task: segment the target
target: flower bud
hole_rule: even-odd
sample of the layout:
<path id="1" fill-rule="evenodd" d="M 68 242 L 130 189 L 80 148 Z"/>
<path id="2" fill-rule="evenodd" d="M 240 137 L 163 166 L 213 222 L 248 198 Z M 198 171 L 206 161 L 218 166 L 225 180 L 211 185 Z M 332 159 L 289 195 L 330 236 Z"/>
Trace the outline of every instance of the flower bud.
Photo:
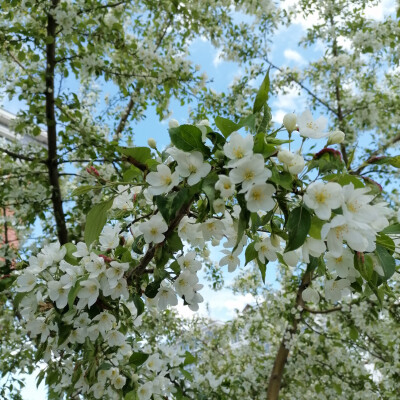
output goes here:
<path id="1" fill-rule="evenodd" d="M 214 201 L 213 204 L 214 211 L 217 213 L 224 213 L 225 209 L 225 204 L 224 200 L 220 199 L 218 199 Z"/>
<path id="2" fill-rule="evenodd" d="M 275 247 L 280 247 L 280 240 L 279 236 L 278 236 L 274 234 L 272 234 L 270 238 L 271 242 L 271 244 Z"/>
<path id="3" fill-rule="evenodd" d="M 296 125 L 297 119 L 296 115 L 292 113 L 289 113 L 285 115 L 283 119 L 283 124 L 289 133 L 289 134 L 293 132 L 296 128 Z"/>
<path id="4" fill-rule="evenodd" d="M 156 143 L 155 139 L 151 138 L 149 138 L 147 142 L 150 148 L 155 149 L 156 149 Z"/>
<path id="5" fill-rule="evenodd" d="M 328 145 L 335 144 L 339 144 L 343 142 L 345 137 L 345 134 L 341 131 L 335 131 L 331 133 L 330 134 L 328 138 Z"/>
<path id="6" fill-rule="evenodd" d="M 180 125 L 178 121 L 174 119 L 170 119 L 168 124 L 170 129 L 172 128 L 176 128 L 180 126 L 178 125 Z"/>
<path id="7" fill-rule="evenodd" d="M 285 164 L 289 164 L 292 160 L 294 155 L 289 151 L 284 149 L 279 151 L 277 157 L 280 162 Z"/>
<path id="8" fill-rule="evenodd" d="M 206 126 L 210 127 L 210 123 L 209 120 L 205 119 L 206 120 L 202 120 L 197 124 L 199 125 Z"/>

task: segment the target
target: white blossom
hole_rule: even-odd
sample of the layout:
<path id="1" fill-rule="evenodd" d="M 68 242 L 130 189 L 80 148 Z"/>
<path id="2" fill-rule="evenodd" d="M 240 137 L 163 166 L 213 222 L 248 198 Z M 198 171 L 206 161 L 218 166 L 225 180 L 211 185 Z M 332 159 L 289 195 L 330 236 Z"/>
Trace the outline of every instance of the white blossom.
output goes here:
<path id="1" fill-rule="evenodd" d="M 149 221 L 141 223 L 138 228 L 144 234 L 144 238 L 147 243 L 160 243 L 166 238 L 163 234 L 168 230 L 168 226 L 160 214 L 155 214 L 157 215 L 153 215 Z"/>
<path id="2" fill-rule="evenodd" d="M 175 291 L 170 287 L 163 281 L 154 299 L 157 303 L 157 306 L 160 311 L 164 310 L 170 305 L 175 307 L 178 303 L 177 297 Z"/>
<path id="3" fill-rule="evenodd" d="M 101 245 L 101 250 L 104 250 L 113 249 L 117 247 L 119 243 L 119 235 L 120 227 L 118 224 L 114 226 L 106 225 L 103 229 L 101 233 L 99 238 L 99 242 Z"/>
<path id="4" fill-rule="evenodd" d="M 319 301 L 319 295 L 317 291 L 310 286 L 309 285 L 302 293 L 302 299 L 306 302 L 318 303 Z"/>
<path id="5" fill-rule="evenodd" d="M 266 183 L 259 184 L 253 185 L 245 195 L 246 203 L 248 210 L 252 212 L 265 211 L 270 211 L 275 206 L 275 202 L 272 197 L 275 192 L 275 188 L 273 185 Z"/>
<path id="6" fill-rule="evenodd" d="M 200 181 L 203 177 L 207 176 L 211 169 L 211 165 L 204 161 L 202 153 L 195 151 L 190 153 L 184 153 L 184 155 L 180 156 L 176 159 L 178 163 L 176 170 L 180 176 L 188 178 L 188 183 L 190 186 L 194 185 Z"/>
<path id="7" fill-rule="evenodd" d="M 32 291 L 36 284 L 36 276 L 32 274 L 32 273 L 28 271 L 24 271 L 17 279 L 16 281 L 17 285 L 16 290 L 18 292 L 28 292 Z"/>
<path id="8" fill-rule="evenodd" d="M 233 132 L 229 138 L 229 142 L 226 142 L 223 149 L 226 156 L 231 160 L 228 164 L 231 168 L 235 166 L 236 162 L 244 158 L 253 154 L 253 149 L 254 141 L 253 136 L 249 134 L 245 137 L 243 137 L 237 132 Z"/>
<path id="9" fill-rule="evenodd" d="M 263 263 L 267 262 L 266 261 L 266 260 L 271 261 L 275 261 L 277 258 L 277 253 L 280 249 L 274 246 L 271 242 L 271 238 L 269 237 L 265 237 L 259 242 L 255 243 L 254 248 L 257 251 L 259 260 Z"/>
<path id="10" fill-rule="evenodd" d="M 229 176 L 232 182 L 236 184 L 241 182 L 242 186 L 241 193 L 247 192 L 251 187 L 252 185 L 257 184 L 265 183 L 267 179 L 271 177 L 272 173 L 269 169 L 265 168 L 265 162 L 263 156 L 260 154 L 255 154 L 245 158 L 235 163 L 235 167 L 230 171 Z"/>
<path id="11" fill-rule="evenodd" d="M 332 280 L 334 279 L 330 280 L 326 280 L 325 283 L 325 299 L 334 303 L 338 302 L 346 293 L 349 293 L 350 281 L 347 279 Z"/>
<path id="12" fill-rule="evenodd" d="M 306 205 L 315 211 L 316 215 L 323 220 L 328 220 L 331 215 L 331 210 L 338 208 L 342 205 L 343 200 L 343 196 L 342 187 L 337 183 L 333 182 L 329 182 L 325 184 L 321 182 L 313 182 L 308 186 L 305 194 L 303 198 Z"/>
<path id="13" fill-rule="evenodd" d="M 223 198 L 228 198 L 232 196 L 235 192 L 235 185 L 234 185 L 229 177 L 225 175 L 219 175 L 218 180 L 215 185 L 215 189 L 220 191 L 222 199 Z"/>
<path id="14" fill-rule="evenodd" d="M 328 133 L 324 133 L 327 123 L 327 119 L 321 115 L 318 119 L 314 121 L 311 113 L 309 110 L 305 110 L 297 119 L 297 123 L 299 128 L 300 135 L 306 138 L 312 138 L 317 139 L 322 138 L 328 135 Z"/>
<path id="15" fill-rule="evenodd" d="M 169 192 L 174 186 L 178 185 L 179 181 L 179 174 L 176 170 L 173 174 L 169 167 L 163 164 L 159 164 L 157 167 L 157 172 L 151 172 L 147 175 L 146 180 L 150 185 L 149 192 L 153 195 L 158 195 Z"/>
<path id="16" fill-rule="evenodd" d="M 232 272 L 236 270 L 236 269 L 240 264 L 240 260 L 237 255 L 237 251 L 233 252 L 232 252 L 228 250 L 221 250 L 223 251 L 221 252 L 225 254 L 225 257 L 221 258 L 219 264 L 221 267 L 225 265 L 229 266 L 228 267 L 228 272 Z"/>

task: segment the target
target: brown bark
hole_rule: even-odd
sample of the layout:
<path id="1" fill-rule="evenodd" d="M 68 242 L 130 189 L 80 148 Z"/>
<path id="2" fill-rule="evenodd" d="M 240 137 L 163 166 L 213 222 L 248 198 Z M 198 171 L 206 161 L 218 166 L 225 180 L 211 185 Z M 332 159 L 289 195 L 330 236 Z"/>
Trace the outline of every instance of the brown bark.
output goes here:
<path id="1" fill-rule="evenodd" d="M 127 278 L 130 282 L 135 276 L 139 276 L 144 273 L 148 264 L 149 264 L 155 255 L 156 250 L 161 247 L 165 245 L 166 241 L 171 234 L 178 226 L 183 217 L 188 214 L 193 201 L 193 197 L 185 204 L 179 209 L 175 217 L 171 222 L 168 229 L 165 233 L 165 240 L 162 242 L 157 244 L 150 247 L 142 258 L 138 265 L 136 265 L 134 269 L 130 270 L 127 274 Z"/>
<path id="2" fill-rule="evenodd" d="M 68 235 L 62 201 L 59 178 L 57 154 L 57 134 L 55 108 L 54 91 L 54 76 L 56 61 L 55 52 L 56 54 L 56 32 L 57 24 L 53 16 L 49 13 L 47 19 L 47 37 L 53 40 L 46 45 L 46 74 L 45 76 L 46 90 L 45 96 L 46 102 L 47 136 L 48 142 L 48 154 L 47 165 L 52 193 L 51 196 L 56 224 L 58 238 L 61 245 L 68 242 Z M 52 8 L 56 8 L 60 0 L 52 0 Z"/>
<path id="3" fill-rule="evenodd" d="M 298 312 L 301 314 L 299 320 L 294 317 L 292 323 L 288 325 L 284 333 L 280 346 L 276 355 L 272 371 L 271 372 L 268 385 L 267 396 L 267 400 L 278 400 L 285 365 L 287 361 L 290 349 L 286 339 L 287 336 L 292 337 L 297 331 L 298 324 L 301 320 L 304 309 Z M 311 281 L 312 273 L 311 271 L 305 271 L 302 277 L 301 283 L 297 291 L 295 307 L 301 306 L 305 305 L 302 299 L 302 293 L 308 286 Z"/>
<path id="4" fill-rule="evenodd" d="M 346 128 L 345 124 L 344 117 L 341 105 L 340 80 L 338 75 L 335 80 L 335 94 L 337 105 L 337 116 L 339 124 L 339 129 L 346 134 Z M 340 144 L 340 147 L 344 163 L 347 167 L 348 161 L 347 152 L 346 148 L 346 144 L 344 142 Z M 332 44 L 332 52 L 334 57 L 338 57 L 338 46 L 336 37 L 334 37 Z M 330 16 L 330 21 L 332 29 L 336 26 L 332 16 Z"/>

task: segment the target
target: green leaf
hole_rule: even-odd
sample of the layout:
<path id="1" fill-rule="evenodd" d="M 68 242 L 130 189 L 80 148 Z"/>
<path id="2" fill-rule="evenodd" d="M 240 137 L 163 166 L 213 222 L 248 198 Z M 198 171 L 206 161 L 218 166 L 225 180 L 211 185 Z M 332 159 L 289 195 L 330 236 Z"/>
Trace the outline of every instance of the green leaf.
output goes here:
<path id="1" fill-rule="evenodd" d="M 202 140 L 202 133 L 200 129 L 192 125 L 181 125 L 176 128 L 170 128 L 169 132 L 172 144 L 176 146 L 177 148 L 187 152 L 196 151 L 200 151 L 204 155 L 209 155 L 209 150 L 204 144 Z"/>
<path id="2" fill-rule="evenodd" d="M 309 234 L 312 238 L 316 239 L 321 240 L 321 233 L 322 227 L 327 221 L 320 220 L 318 217 L 314 216 L 312 216 L 310 230 L 309 229 Z"/>
<path id="3" fill-rule="evenodd" d="M 253 114 L 259 112 L 267 101 L 268 100 L 270 85 L 269 72 L 269 68 L 267 72 L 267 73 L 262 83 L 256 96 L 256 98 L 253 107 Z"/>
<path id="4" fill-rule="evenodd" d="M 206 195 L 209 201 L 210 209 L 212 213 L 213 206 L 213 203 L 215 199 L 215 185 L 218 180 L 219 179 L 217 174 L 213 172 L 206 176 L 202 182 L 202 190 Z"/>
<path id="5" fill-rule="evenodd" d="M 268 144 L 277 145 L 279 145 L 293 142 L 295 140 L 290 140 L 276 139 L 275 137 L 267 136 L 266 135 L 265 140 Z"/>
<path id="6" fill-rule="evenodd" d="M 175 274 L 179 275 L 181 271 L 181 269 L 179 263 L 176 261 L 172 262 L 169 266 L 169 267 Z"/>
<path id="7" fill-rule="evenodd" d="M 271 181 L 287 190 L 292 190 L 293 186 L 293 178 L 291 174 L 289 172 L 285 171 L 279 171 L 276 167 L 272 167 L 271 172 L 272 172 L 272 176 L 270 178 Z"/>
<path id="8" fill-rule="evenodd" d="M 50 372 L 49 372 L 45 380 L 46 384 L 47 385 L 51 387 L 51 385 L 55 384 L 59 378 L 59 373 L 56 371 L 52 371 Z"/>
<path id="9" fill-rule="evenodd" d="M 222 149 L 224 145 L 226 142 L 225 137 L 220 134 L 216 132 L 211 132 L 207 134 L 207 136 L 211 141 L 215 147 L 213 149 L 213 153 L 217 151 L 218 149 Z"/>
<path id="10" fill-rule="evenodd" d="M 113 203 L 113 199 L 97 204 L 90 210 L 87 216 L 84 237 L 86 245 L 88 246 L 98 239 L 103 228 L 106 223 L 107 219 L 107 212 L 111 207 Z"/>
<path id="11" fill-rule="evenodd" d="M 258 253 L 257 252 L 254 248 L 255 243 L 253 242 L 251 242 L 247 247 L 245 251 L 245 265 L 249 264 L 248 263 L 256 258 L 257 258 Z"/>
<path id="12" fill-rule="evenodd" d="M 7 290 L 13 283 L 16 279 L 18 277 L 14 276 L 9 277 L 5 278 L 4 278 L 0 280 L 0 293 L 3 291 Z"/>
<path id="13" fill-rule="evenodd" d="M 255 137 L 253 149 L 254 153 L 258 153 L 262 154 L 264 158 L 267 158 L 276 153 L 276 147 L 270 144 L 267 144 L 265 140 L 265 134 L 263 133 L 258 133 Z"/>
<path id="14" fill-rule="evenodd" d="M 342 394 L 342 389 L 341 384 L 335 382 L 334 381 L 332 385 L 337 394 L 340 395 Z"/>
<path id="15" fill-rule="evenodd" d="M 268 261 L 267 259 L 265 263 L 262 263 L 257 257 L 257 262 L 259 269 L 260 270 L 263 283 L 265 284 L 266 269 L 267 263 L 268 265 Z"/>
<path id="16" fill-rule="evenodd" d="M 398 223 L 387 227 L 383 230 L 382 231 L 381 233 L 388 234 L 400 234 L 400 223 Z"/>
<path id="17" fill-rule="evenodd" d="M 241 119 L 240 118 L 239 124 L 238 122 L 239 127 L 247 127 L 252 131 L 256 130 L 255 129 L 256 116 L 257 115 L 253 114 L 251 115 L 250 115 Z"/>
<path id="18" fill-rule="evenodd" d="M 87 274 L 76 281 L 74 285 L 71 289 L 68 295 L 68 305 L 70 310 L 72 310 L 74 303 L 75 300 L 80 289 L 81 289 L 80 282 L 86 279 L 87 279 Z"/>
<path id="19" fill-rule="evenodd" d="M 102 186 L 100 185 L 95 186 L 91 185 L 83 185 L 74 189 L 71 195 L 72 196 L 78 196 L 86 193 L 92 190 L 102 188 Z"/>
<path id="20" fill-rule="evenodd" d="M 167 241 L 168 247 L 170 250 L 170 251 L 174 253 L 180 250 L 183 250 L 183 244 L 177 232 L 175 231 L 168 237 Z"/>
<path id="21" fill-rule="evenodd" d="M 79 264 L 78 260 L 75 256 L 71 255 L 77 251 L 77 247 L 72 243 L 66 243 L 66 244 L 61 247 L 64 247 L 66 250 L 66 254 L 64 257 L 65 261 L 73 265 L 77 265 Z"/>
<path id="22" fill-rule="evenodd" d="M 137 316 L 141 315 L 144 311 L 144 304 L 143 299 L 137 294 L 133 296 L 133 301 L 137 310 Z"/>
<path id="23" fill-rule="evenodd" d="M 133 390 L 129 391 L 129 392 L 125 394 L 124 400 L 137 400 L 137 395 L 136 390 Z"/>
<path id="24" fill-rule="evenodd" d="M 322 178 L 324 180 L 332 182 L 336 182 L 343 186 L 347 185 L 351 183 L 353 184 L 355 188 L 361 188 L 365 187 L 365 186 L 362 181 L 359 180 L 356 176 L 348 174 L 339 174 L 341 175 L 335 174 L 329 174 Z"/>
<path id="25" fill-rule="evenodd" d="M 192 382 L 193 380 L 193 376 L 187 371 L 183 368 L 181 366 L 180 370 L 182 374 L 183 374 L 185 378 Z"/>
<path id="26" fill-rule="evenodd" d="M 231 133 L 240 129 L 240 125 L 237 124 L 229 120 L 229 119 L 218 116 L 215 119 L 215 123 L 218 128 L 224 136 L 226 138 L 228 138 Z"/>
<path id="27" fill-rule="evenodd" d="M 351 327 L 350 325 L 350 330 L 349 335 L 351 339 L 355 341 L 356 340 L 358 339 L 359 335 L 359 333 L 357 329 L 353 324 Z"/>
<path id="28" fill-rule="evenodd" d="M 72 330 L 72 326 L 71 325 L 67 325 L 63 323 L 61 323 L 58 325 L 59 331 L 59 336 L 57 345 L 60 346 L 67 340 Z"/>
<path id="29" fill-rule="evenodd" d="M 400 155 L 392 157 L 389 160 L 389 164 L 393 166 L 393 167 L 400 168 Z"/>
<path id="30" fill-rule="evenodd" d="M 161 284 L 161 280 L 156 280 L 151 282 L 147 285 L 147 286 L 145 290 L 145 295 L 149 298 L 154 298 L 157 294 L 159 290 Z"/>
<path id="31" fill-rule="evenodd" d="M 189 202 L 192 197 L 194 192 L 198 190 L 198 186 L 196 185 L 188 189 L 187 187 L 183 188 L 178 192 L 173 194 L 165 195 L 154 196 L 155 201 L 158 209 L 166 222 L 169 223 L 172 218 L 174 218 L 181 207 L 188 202 Z"/>
<path id="32" fill-rule="evenodd" d="M 129 359 L 129 363 L 132 364 L 134 364 L 136 366 L 140 366 L 148 359 L 149 355 L 149 354 L 144 353 L 140 352 L 133 352 Z"/>
<path id="33" fill-rule="evenodd" d="M 248 228 L 249 224 L 250 216 L 251 214 L 247 209 L 245 198 L 243 194 L 237 194 L 237 199 L 241 208 L 241 211 L 239 216 L 238 225 L 238 231 L 237 242 L 232 252 L 234 252 L 242 239 L 245 231 Z"/>
<path id="34" fill-rule="evenodd" d="M 264 107 L 263 117 L 261 122 L 257 130 L 257 133 L 264 132 L 266 132 L 269 125 L 272 119 L 272 116 L 270 106 L 269 108 L 268 104 L 264 104 L 263 109 Z"/>
<path id="35" fill-rule="evenodd" d="M 305 241 L 311 225 L 311 216 L 309 212 L 303 207 L 301 206 L 294 209 L 290 212 L 289 217 L 287 221 L 288 239 L 287 246 L 286 244 L 285 252 L 291 251 L 296 249 L 300 247 Z"/>
<path id="36" fill-rule="evenodd" d="M 108 363 L 102 363 L 99 367 L 98 369 L 101 370 L 108 370 L 112 368 L 113 366 L 112 364 Z"/>
<path id="37" fill-rule="evenodd" d="M 376 244 L 378 244 L 386 248 L 389 252 L 392 255 L 395 250 L 395 244 L 393 240 L 388 236 L 382 233 L 378 233 L 376 237 Z"/>
<path id="38" fill-rule="evenodd" d="M 168 196 L 162 195 L 154 196 L 155 203 L 162 216 L 166 222 L 168 224 L 170 220 L 172 203 L 175 196 L 175 193 L 174 195 Z"/>
<path id="39" fill-rule="evenodd" d="M 129 148 L 121 147 L 117 147 L 117 151 L 122 154 L 129 157 L 129 156 L 133 158 L 137 161 L 141 163 L 145 163 L 147 160 L 152 158 L 151 156 L 151 152 L 150 148 L 146 147 L 137 147 Z"/>
<path id="40" fill-rule="evenodd" d="M 135 238 L 133 243 L 132 245 L 132 249 L 135 253 L 139 254 L 143 254 L 143 248 L 145 244 L 144 235 L 140 235 Z"/>
<path id="41" fill-rule="evenodd" d="M 192 364 L 197 362 L 197 357 L 193 356 L 190 352 L 186 351 L 185 354 L 185 358 L 183 364 L 184 366 Z"/>
<path id="42" fill-rule="evenodd" d="M 133 165 L 131 165 L 128 170 L 125 171 L 123 175 L 123 178 L 124 182 L 130 182 L 137 178 L 138 177 L 143 175 L 143 172 L 138 168 Z"/>
<path id="43" fill-rule="evenodd" d="M 396 267 L 395 261 L 386 248 L 378 244 L 376 247 L 375 253 L 377 256 L 384 272 L 384 276 L 385 280 L 387 280 L 395 273 Z"/>

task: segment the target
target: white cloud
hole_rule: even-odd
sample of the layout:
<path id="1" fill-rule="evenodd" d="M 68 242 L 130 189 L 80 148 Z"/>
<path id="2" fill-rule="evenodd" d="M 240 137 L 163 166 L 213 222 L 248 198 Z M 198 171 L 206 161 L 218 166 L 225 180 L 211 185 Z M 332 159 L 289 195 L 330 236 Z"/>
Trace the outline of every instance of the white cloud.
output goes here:
<path id="1" fill-rule="evenodd" d="M 301 54 L 294 50 L 289 49 L 285 49 L 284 52 L 284 57 L 289 61 L 293 61 L 299 64 L 305 64 L 305 60 Z"/>
<path id="2" fill-rule="evenodd" d="M 216 52 L 213 60 L 213 64 L 216 69 L 223 61 L 222 57 L 221 57 L 223 53 L 222 49 L 218 49 Z"/>
<path id="3" fill-rule="evenodd" d="M 290 88 L 286 94 L 281 93 L 276 96 L 274 101 L 272 105 L 272 108 L 274 111 L 272 118 L 273 121 L 279 124 L 282 124 L 283 117 L 286 113 L 293 112 L 297 114 L 302 112 L 306 106 L 305 100 L 305 96 L 299 96 L 299 87 L 295 86 Z"/>
<path id="4" fill-rule="evenodd" d="M 374 6 L 367 6 L 365 10 L 365 16 L 368 18 L 380 21 L 384 20 L 384 17 L 391 14 L 395 13 L 396 9 L 396 2 L 392 0 L 384 0 Z"/>

